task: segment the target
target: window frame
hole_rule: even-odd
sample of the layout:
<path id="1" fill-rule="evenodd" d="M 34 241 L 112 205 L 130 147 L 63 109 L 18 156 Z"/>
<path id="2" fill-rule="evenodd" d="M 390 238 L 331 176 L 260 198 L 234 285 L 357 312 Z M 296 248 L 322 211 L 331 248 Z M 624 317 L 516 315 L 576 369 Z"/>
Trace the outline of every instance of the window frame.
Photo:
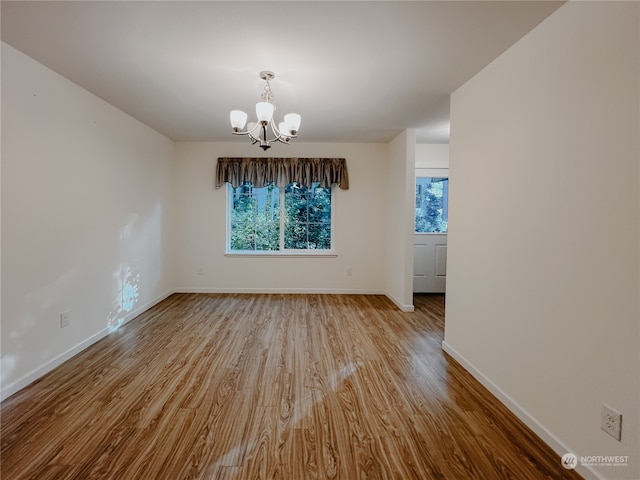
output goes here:
<path id="1" fill-rule="evenodd" d="M 330 235 L 331 249 L 284 249 L 285 221 L 286 221 L 285 208 L 285 191 L 286 187 L 276 187 L 279 191 L 280 221 L 280 225 L 278 250 L 231 250 L 231 212 L 233 204 L 233 187 L 228 182 L 226 185 L 226 203 L 225 248 L 225 256 L 264 257 L 337 257 L 335 238 L 336 206 L 336 190 L 335 185 L 330 186 L 331 200 L 331 214 L 330 225 L 331 231 Z"/>

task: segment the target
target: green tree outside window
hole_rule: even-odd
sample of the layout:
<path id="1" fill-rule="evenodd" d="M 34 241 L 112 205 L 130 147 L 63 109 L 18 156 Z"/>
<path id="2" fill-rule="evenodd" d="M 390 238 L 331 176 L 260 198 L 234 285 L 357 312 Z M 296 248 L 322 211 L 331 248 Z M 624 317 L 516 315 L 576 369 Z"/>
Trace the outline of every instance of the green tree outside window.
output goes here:
<path id="1" fill-rule="evenodd" d="M 416 182 L 415 223 L 415 232 L 420 233 L 446 233 L 448 230 L 448 178 L 417 177 Z"/>
<path id="2" fill-rule="evenodd" d="M 248 182 L 240 186 L 232 189 L 231 196 L 232 201 L 230 219 L 230 251 L 321 250 L 331 250 L 331 189 L 319 187 L 317 182 L 306 188 L 293 183 L 281 190 L 272 184 L 261 188 L 255 188 Z"/>

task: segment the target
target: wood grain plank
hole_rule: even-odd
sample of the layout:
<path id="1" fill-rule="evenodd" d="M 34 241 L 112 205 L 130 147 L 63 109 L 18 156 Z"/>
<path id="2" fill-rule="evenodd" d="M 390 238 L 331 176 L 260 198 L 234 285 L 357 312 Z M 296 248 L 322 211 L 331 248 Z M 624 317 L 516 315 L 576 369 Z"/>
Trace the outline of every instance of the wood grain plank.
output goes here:
<path id="1" fill-rule="evenodd" d="M 577 473 L 562 469 L 558 456 L 441 349 L 444 327 L 444 295 L 415 296 L 416 312 L 400 312 L 386 297 L 362 295 L 175 294 L 1 403 L 0 474 L 3 480 L 42 479 L 60 480 L 167 478 L 174 480 L 345 479 L 578 479 Z"/>

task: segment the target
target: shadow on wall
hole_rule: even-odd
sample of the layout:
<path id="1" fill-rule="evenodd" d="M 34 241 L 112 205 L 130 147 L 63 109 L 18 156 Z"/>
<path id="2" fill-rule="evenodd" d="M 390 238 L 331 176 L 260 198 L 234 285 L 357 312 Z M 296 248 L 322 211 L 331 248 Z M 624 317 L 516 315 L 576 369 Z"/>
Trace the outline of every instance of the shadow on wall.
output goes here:
<path id="1" fill-rule="evenodd" d="M 18 369 L 21 359 L 27 355 L 38 356 L 40 362 L 48 360 L 55 352 L 55 342 L 48 342 L 46 346 L 35 352 L 28 346 L 28 339 L 37 334 L 39 328 L 39 318 L 56 318 L 58 309 L 58 298 L 59 292 L 72 289 L 78 278 L 77 268 L 73 268 L 62 275 L 51 283 L 40 287 L 25 294 L 20 304 L 21 312 L 15 315 L 19 320 L 7 334 L 4 323 L 2 330 L 2 349 L 3 353 L 0 359 L 0 392 L 4 390 L 10 383 Z"/>
<path id="2" fill-rule="evenodd" d="M 156 290 L 162 277 L 164 268 L 162 255 L 163 205 L 158 200 L 149 215 L 127 214 L 114 235 L 102 235 L 102 241 L 88 241 L 70 257 L 60 258 L 60 263 L 71 267 L 52 281 L 27 291 L 3 305 L 2 342 L 0 361 L 0 397 L 5 398 L 88 346 L 106 333 L 111 333 L 135 315 L 136 311 L 147 307 L 158 294 Z M 71 312 L 73 318 L 71 329 L 61 331 L 56 320 L 64 311 Z M 41 281 L 47 280 L 45 274 L 39 271 Z M 94 318 L 99 321 L 99 325 L 91 324 Z M 103 226 L 113 232 L 105 221 Z M 107 320 L 105 326 L 99 318 Z M 110 286 L 108 294 L 103 293 Z"/>

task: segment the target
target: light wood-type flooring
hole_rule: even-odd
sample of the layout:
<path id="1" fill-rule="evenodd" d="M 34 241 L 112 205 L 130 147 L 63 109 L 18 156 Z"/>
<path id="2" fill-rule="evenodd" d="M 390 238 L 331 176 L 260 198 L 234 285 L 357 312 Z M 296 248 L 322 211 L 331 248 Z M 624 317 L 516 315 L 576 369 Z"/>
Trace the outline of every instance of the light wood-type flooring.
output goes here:
<path id="1" fill-rule="evenodd" d="M 415 296 L 416 313 L 402 313 L 384 296 L 334 295 L 307 295 L 175 294 L 3 402 L 1 409 L 1 479 L 79 479 L 155 480 L 206 479 L 461 479 L 578 479 L 576 472 L 564 470 L 557 455 L 541 441 L 441 349 L 444 321 L 444 296 Z"/>

